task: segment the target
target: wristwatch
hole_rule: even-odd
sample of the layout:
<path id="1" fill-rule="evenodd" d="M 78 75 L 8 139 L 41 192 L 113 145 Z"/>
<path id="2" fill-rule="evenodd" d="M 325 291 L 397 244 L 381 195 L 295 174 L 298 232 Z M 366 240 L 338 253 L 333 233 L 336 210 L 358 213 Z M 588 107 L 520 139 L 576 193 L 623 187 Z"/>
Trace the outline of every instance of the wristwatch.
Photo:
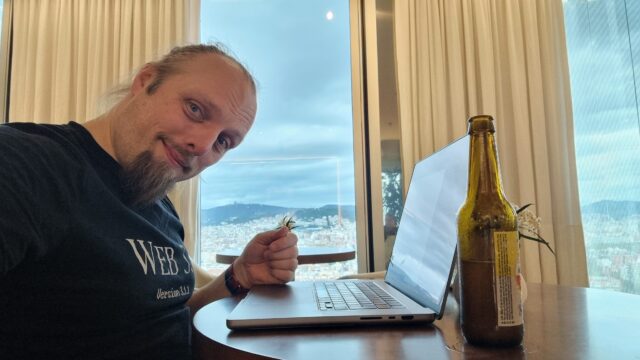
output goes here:
<path id="1" fill-rule="evenodd" d="M 231 294 L 234 296 L 246 294 L 249 290 L 242 286 L 242 284 L 236 279 L 235 274 L 233 268 L 233 262 L 227 269 L 224 274 L 225 280 L 225 285 Z"/>

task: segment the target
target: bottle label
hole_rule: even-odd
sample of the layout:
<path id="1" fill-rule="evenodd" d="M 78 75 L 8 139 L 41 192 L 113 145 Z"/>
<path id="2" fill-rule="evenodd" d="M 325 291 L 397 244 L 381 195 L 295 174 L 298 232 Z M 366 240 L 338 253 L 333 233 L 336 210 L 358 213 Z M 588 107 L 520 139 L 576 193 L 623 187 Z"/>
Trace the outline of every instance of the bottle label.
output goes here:
<path id="1" fill-rule="evenodd" d="M 522 309 L 521 305 L 520 276 L 518 273 L 519 252 L 518 231 L 493 231 L 494 256 L 495 262 L 494 275 L 495 279 L 494 286 L 494 291 L 495 301 L 497 308 L 497 325 L 500 327 L 517 326 L 523 323 Z"/>

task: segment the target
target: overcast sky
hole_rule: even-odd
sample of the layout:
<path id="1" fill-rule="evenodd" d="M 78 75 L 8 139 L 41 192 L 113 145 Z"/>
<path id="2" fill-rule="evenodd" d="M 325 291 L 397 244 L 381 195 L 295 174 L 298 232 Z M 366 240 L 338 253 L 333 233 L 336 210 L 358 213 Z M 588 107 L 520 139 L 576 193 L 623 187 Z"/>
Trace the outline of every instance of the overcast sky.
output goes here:
<path id="1" fill-rule="evenodd" d="M 257 78 L 259 85 L 259 107 L 256 123 L 243 144 L 227 155 L 225 159 L 205 172 L 202 177 L 202 209 L 236 202 L 298 207 L 313 207 L 337 203 L 354 204 L 352 122 L 349 40 L 348 0 L 203 0 L 201 7 L 201 41 L 220 41 L 227 45 Z M 640 200 L 640 118 L 636 88 L 640 81 L 640 1 L 628 2 L 614 1 L 578 2 L 569 0 L 565 5 L 575 129 L 575 137 L 581 204 L 585 205 L 602 200 Z M 327 12 L 334 14 L 328 21 Z"/>
<path id="2" fill-rule="evenodd" d="M 581 203 L 585 205 L 602 200 L 627 200 L 640 201 L 640 117 L 638 105 L 640 78 L 640 1 L 607 1 L 570 1 L 565 6 L 565 26 L 567 34 L 576 147 L 580 197 Z"/>
<path id="3" fill-rule="evenodd" d="M 348 1 L 336 0 L 309 1 L 251 0 L 219 1 L 203 0 L 201 7 L 201 40 L 205 42 L 223 42 L 246 65 L 258 81 L 258 111 L 256 123 L 243 143 L 231 152 L 220 162 L 202 174 L 202 209 L 236 202 L 298 207 L 316 207 L 328 204 L 354 204 L 353 136 L 352 121 L 350 51 Z M 327 18 L 328 11 L 334 16 L 331 20 Z"/>

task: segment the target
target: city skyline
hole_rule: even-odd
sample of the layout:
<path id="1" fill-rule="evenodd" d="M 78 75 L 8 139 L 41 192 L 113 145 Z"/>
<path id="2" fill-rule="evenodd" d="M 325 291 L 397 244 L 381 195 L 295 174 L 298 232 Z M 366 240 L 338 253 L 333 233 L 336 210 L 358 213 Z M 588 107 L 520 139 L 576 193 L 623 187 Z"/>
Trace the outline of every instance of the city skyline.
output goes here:
<path id="1" fill-rule="evenodd" d="M 202 41 L 220 41 L 227 45 L 258 79 L 259 108 L 256 123 L 243 144 L 210 170 L 203 173 L 201 185 L 201 209 L 237 203 L 311 208 L 331 204 L 355 204 L 354 159 L 351 89 L 349 17 L 348 1 L 237 0 L 233 1 L 202 0 Z M 627 20 L 627 16 L 640 13 L 640 2 L 567 0 L 563 2 L 572 99 L 573 141 L 575 148 L 580 206 L 584 210 L 602 201 L 640 201 L 640 113 L 636 83 L 640 83 L 640 72 L 633 68 L 640 58 L 640 23 Z M 622 238 L 614 234 L 618 228 L 637 230 L 638 214 L 620 220 L 583 211 L 588 215 L 583 219 L 586 245 L 611 243 L 612 248 L 604 252 L 587 248 L 589 272 L 595 285 L 618 289 L 619 251 L 628 251 L 623 263 L 631 266 L 640 260 L 637 248 L 622 250 L 617 248 Z M 640 283 L 640 275 L 635 273 L 632 284 Z M 542 147 L 546 139 L 537 139 Z M 608 277 L 604 280 L 598 278 L 601 274 Z"/>

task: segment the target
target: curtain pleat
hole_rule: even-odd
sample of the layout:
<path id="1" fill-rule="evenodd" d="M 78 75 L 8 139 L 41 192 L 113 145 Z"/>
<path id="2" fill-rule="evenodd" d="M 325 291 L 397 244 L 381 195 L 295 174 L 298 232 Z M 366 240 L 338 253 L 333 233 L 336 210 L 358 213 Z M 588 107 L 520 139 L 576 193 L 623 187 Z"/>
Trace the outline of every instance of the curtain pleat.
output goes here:
<path id="1" fill-rule="evenodd" d="M 466 120 L 472 115 L 487 114 L 495 116 L 503 180 L 508 198 L 515 204 L 535 203 L 535 210 L 542 219 L 541 235 L 556 249 L 556 258 L 544 247 L 530 241 L 522 241 L 522 271 L 529 281 L 584 286 L 588 286 L 585 251 L 578 199 L 570 92 L 562 4 L 560 0 L 404 0 L 395 2 L 395 27 L 399 106 L 402 140 L 402 158 L 404 171 L 409 171 L 417 161 L 466 133 Z"/>
<path id="2" fill-rule="evenodd" d="M 32 121 L 44 123 L 65 123 L 71 119 L 82 122 L 97 116 L 96 100 L 115 85 L 129 80 L 137 68 L 165 53 L 173 46 L 198 41 L 198 34 L 193 29 L 192 22 L 199 22 L 199 15 L 193 12 L 200 9 L 185 0 L 24 0 L 16 2 L 13 10 L 15 20 L 13 24 L 14 32 L 11 77 L 11 88 L 10 121 Z"/>
<path id="3" fill-rule="evenodd" d="M 199 38 L 199 5 L 193 3 L 197 0 L 21 0 L 13 3 L 13 48 L 12 52 L 9 115 L 9 122 L 23 121 L 58 124 L 65 123 L 71 120 L 85 122 L 99 115 L 98 100 L 116 85 L 129 82 L 136 70 L 146 62 L 156 59 L 174 46 L 197 42 Z M 185 237 L 187 248 L 193 252 L 198 225 L 198 178 L 179 184 L 170 195 L 185 227 Z"/>

